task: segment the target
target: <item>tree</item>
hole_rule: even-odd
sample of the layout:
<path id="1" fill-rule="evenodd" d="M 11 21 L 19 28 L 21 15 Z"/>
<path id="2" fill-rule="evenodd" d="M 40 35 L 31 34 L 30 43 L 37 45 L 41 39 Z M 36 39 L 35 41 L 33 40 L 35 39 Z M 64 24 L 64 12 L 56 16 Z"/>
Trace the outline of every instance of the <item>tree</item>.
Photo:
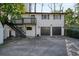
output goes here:
<path id="1" fill-rule="evenodd" d="M 78 3 L 76 4 L 75 5 L 75 12 L 76 18 L 75 16 L 76 24 L 79 25 L 79 3 Z"/>
<path id="2" fill-rule="evenodd" d="M 77 3 L 76 5 L 75 3 L 75 8 L 78 13 L 79 13 L 79 3 Z"/>
<path id="3" fill-rule="evenodd" d="M 36 2 L 34 5 L 34 12 L 36 12 Z"/>
<path id="4" fill-rule="evenodd" d="M 63 12 L 63 8 L 64 10 L 63 5 L 62 3 L 53 3 L 53 7 L 52 9 L 52 5 L 51 3 L 49 7 L 51 10 L 52 11 L 57 13 L 58 12 Z M 55 7 L 60 6 L 59 7 L 59 9 Z M 56 5 L 57 5 L 58 6 L 56 6 Z"/>
<path id="5" fill-rule="evenodd" d="M 49 2 L 48 7 L 50 8 L 51 12 L 53 11 L 52 8 L 52 3 L 50 4 Z"/>
<path id="6" fill-rule="evenodd" d="M 44 4 L 42 2 L 41 7 L 41 11 L 42 13 L 43 9 Z"/>
<path id="7" fill-rule="evenodd" d="M 15 20 L 16 19 L 21 18 L 21 13 L 24 13 L 25 11 L 25 9 L 24 4 L 20 3 L 1 3 L 0 6 L 0 20 L 3 24 L 10 19 L 8 19 L 9 14 L 11 16 L 11 20 Z"/>
<path id="8" fill-rule="evenodd" d="M 72 9 L 69 8 L 64 12 L 68 14 L 66 15 L 65 16 L 65 25 L 70 26 L 74 24 L 73 13 L 74 13 Z"/>
<path id="9" fill-rule="evenodd" d="M 59 6 L 60 8 L 60 12 L 63 12 L 63 8 L 64 10 L 63 5 L 61 2 Z"/>
<path id="10" fill-rule="evenodd" d="M 32 4 L 30 2 L 29 4 L 29 12 L 31 12 L 31 10 L 32 6 L 31 8 Z"/>

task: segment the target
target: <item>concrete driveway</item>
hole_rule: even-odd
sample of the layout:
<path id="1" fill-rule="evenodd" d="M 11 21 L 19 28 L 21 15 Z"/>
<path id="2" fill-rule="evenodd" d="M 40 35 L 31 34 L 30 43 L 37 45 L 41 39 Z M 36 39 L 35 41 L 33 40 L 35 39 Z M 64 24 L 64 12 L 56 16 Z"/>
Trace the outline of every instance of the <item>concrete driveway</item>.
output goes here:
<path id="1" fill-rule="evenodd" d="M 0 55 L 3 56 L 61 56 L 74 55 L 78 55 L 78 52 L 77 54 L 73 54 L 76 52 L 72 53 L 71 51 L 68 50 L 74 47 L 69 47 L 69 43 L 72 42 L 74 42 L 76 44 L 76 42 L 79 42 L 79 40 L 78 39 L 68 38 L 69 37 L 55 36 L 51 37 L 47 36 L 43 36 L 41 37 L 35 37 L 31 38 L 33 37 L 29 38 L 8 38 L 10 39 L 6 41 L 4 45 L 0 46 Z M 79 43 L 77 43 L 78 46 L 79 44 Z"/>

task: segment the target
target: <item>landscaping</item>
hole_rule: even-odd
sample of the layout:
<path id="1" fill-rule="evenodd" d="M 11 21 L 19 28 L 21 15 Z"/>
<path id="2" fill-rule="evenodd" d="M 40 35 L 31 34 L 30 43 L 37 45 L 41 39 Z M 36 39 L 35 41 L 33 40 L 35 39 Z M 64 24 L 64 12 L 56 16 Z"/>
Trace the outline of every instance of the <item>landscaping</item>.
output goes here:
<path id="1" fill-rule="evenodd" d="M 66 29 L 65 30 L 65 35 L 70 37 L 79 39 L 79 29 L 77 28 L 68 28 Z"/>

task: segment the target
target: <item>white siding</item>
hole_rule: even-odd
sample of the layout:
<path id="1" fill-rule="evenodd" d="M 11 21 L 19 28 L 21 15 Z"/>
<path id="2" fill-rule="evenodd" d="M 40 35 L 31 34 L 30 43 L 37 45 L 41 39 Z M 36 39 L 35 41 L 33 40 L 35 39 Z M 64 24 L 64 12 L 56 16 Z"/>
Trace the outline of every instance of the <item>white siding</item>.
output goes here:
<path id="1" fill-rule="evenodd" d="M 4 38 L 5 40 L 8 36 L 9 38 L 9 33 L 10 29 L 9 26 L 5 25 L 4 28 Z"/>
<path id="2" fill-rule="evenodd" d="M 53 19 L 53 14 L 49 14 L 49 19 L 43 19 L 41 18 L 42 14 L 29 14 L 31 15 L 35 15 L 36 19 L 37 20 L 36 25 L 33 25 L 35 26 L 31 25 L 32 27 L 32 28 L 31 32 L 30 30 L 27 31 L 26 29 L 26 35 L 29 36 L 35 36 L 35 27 L 36 26 L 36 36 L 38 33 L 41 37 L 41 29 L 40 31 L 41 27 L 50 27 L 51 29 L 50 30 L 51 32 L 50 33 L 52 37 L 52 27 L 61 27 L 62 32 L 61 30 L 62 34 L 63 36 L 64 34 L 64 14 L 61 15 L 61 19 Z M 26 18 L 30 16 L 28 14 L 24 14 L 23 17 L 27 17 Z"/>
<path id="3" fill-rule="evenodd" d="M 37 35 L 41 36 L 41 29 L 40 31 L 41 27 L 37 25 L 36 26 L 36 35 L 39 34 Z"/>
<path id="4" fill-rule="evenodd" d="M 35 36 L 35 26 L 31 25 L 26 25 L 26 27 L 32 27 L 32 30 L 26 30 L 26 36 Z"/>
<path id="5" fill-rule="evenodd" d="M 62 14 L 61 20 L 59 19 L 55 20 L 57 19 L 54 20 L 53 17 L 54 16 L 50 14 L 49 16 L 49 20 L 47 19 L 41 19 L 41 15 L 37 14 L 39 15 L 36 15 L 37 23 L 38 26 L 59 26 L 63 27 L 64 25 L 64 21 L 63 16 Z"/>
<path id="6" fill-rule="evenodd" d="M 62 31 L 61 32 L 62 32 L 62 35 L 64 35 L 64 28 L 62 28 L 62 27 L 64 27 L 64 15 L 61 15 L 61 19 L 53 19 L 53 14 L 51 14 L 49 15 L 49 19 L 41 19 L 41 14 L 36 14 L 35 16 L 36 16 L 36 19 L 37 19 L 37 25 L 36 25 L 37 31 L 35 32 L 41 36 L 41 30 L 40 31 L 41 27 L 50 27 L 51 29 L 52 27 L 61 27 L 62 28 Z M 52 33 L 51 31 L 50 33 Z M 52 34 L 51 35 L 52 36 Z M 51 30 L 52 31 L 52 30 Z"/>
<path id="7" fill-rule="evenodd" d="M 9 33 L 11 30 L 11 35 L 15 37 L 16 35 L 15 36 L 15 31 L 8 26 L 6 24 L 4 27 L 4 38 L 5 40 L 8 36 L 9 38 Z"/>
<path id="8" fill-rule="evenodd" d="M 62 26 L 61 31 L 62 29 L 61 34 L 63 37 L 64 33 L 64 28 Z"/>
<path id="9" fill-rule="evenodd" d="M 11 35 L 15 37 L 16 35 L 15 36 L 15 31 L 11 29 Z"/>
<path id="10" fill-rule="evenodd" d="M 3 35 L 3 27 L 0 21 L 0 44 L 3 44 L 3 38 L 4 40 Z"/>

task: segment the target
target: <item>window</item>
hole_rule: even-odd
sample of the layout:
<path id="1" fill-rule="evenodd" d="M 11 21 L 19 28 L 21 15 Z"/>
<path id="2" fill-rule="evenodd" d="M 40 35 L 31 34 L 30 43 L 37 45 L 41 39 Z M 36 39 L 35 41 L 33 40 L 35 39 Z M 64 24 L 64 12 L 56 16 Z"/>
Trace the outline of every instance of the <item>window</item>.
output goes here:
<path id="1" fill-rule="evenodd" d="M 55 19 L 61 19 L 61 15 L 59 14 L 54 14 L 53 17 Z"/>
<path id="2" fill-rule="evenodd" d="M 43 14 L 42 17 L 42 19 L 49 19 L 49 15 L 47 14 Z"/>
<path id="3" fill-rule="evenodd" d="M 35 18 L 35 15 L 31 15 L 31 18 Z"/>
<path id="4" fill-rule="evenodd" d="M 32 27 L 27 27 L 27 30 L 32 30 Z"/>

